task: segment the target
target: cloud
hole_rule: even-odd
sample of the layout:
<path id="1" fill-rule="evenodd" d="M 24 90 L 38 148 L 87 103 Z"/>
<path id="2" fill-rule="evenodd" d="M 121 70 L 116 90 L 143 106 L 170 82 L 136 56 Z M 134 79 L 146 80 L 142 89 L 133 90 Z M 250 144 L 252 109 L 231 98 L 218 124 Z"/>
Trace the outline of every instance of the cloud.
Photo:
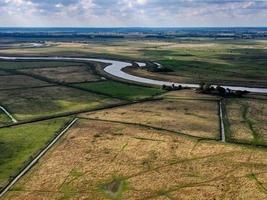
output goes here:
<path id="1" fill-rule="evenodd" d="M 267 1 L 261 0 L 163 0 L 74 0 L 0 0 L 0 26 L 99 26 L 182 26 L 267 26 Z"/>

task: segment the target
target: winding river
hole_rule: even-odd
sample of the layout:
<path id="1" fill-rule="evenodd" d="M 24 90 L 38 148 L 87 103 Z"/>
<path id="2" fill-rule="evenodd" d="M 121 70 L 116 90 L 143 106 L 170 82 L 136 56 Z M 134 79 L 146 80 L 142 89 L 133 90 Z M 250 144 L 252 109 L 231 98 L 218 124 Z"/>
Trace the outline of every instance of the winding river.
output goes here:
<path id="1" fill-rule="evenodd" d="M 132 65 L 131 63 L 120 61 L 104 59 L 84 58 L 59 57 L 1 57 L 0 55 L 0 59 L 5 60 L 47 60 L 68 61 L 89 61 L 100 62 L 104 63 L 109 64 L 108 66 L 104 68 L 105 72 L 111 75 L 119 78 L 144 84 L 149 84 L 161 86 L 163 85 L 170 86 L 174 84 L 175 86 L 179 86 L 180 85 L 184 87 L 197 88 L 200 86 L 197 84 L 174 83 L 173 82 L 154 80 L 150 79 L 136 76 L 125 73 L 127 72 L 122 71 L 122 69 Z M 266 93 L 267 95 L 267 88 L 263 88 L 240 86 L 222 86 L 222 87 L 231 89 L 232 90 L 244 90 L 255 93 Z M 135 62 L 141 67 L 145 66 L 145 63 L 139 62 Z M 215 86 L 216 88 L 216 85 L 212 85 Z"/>

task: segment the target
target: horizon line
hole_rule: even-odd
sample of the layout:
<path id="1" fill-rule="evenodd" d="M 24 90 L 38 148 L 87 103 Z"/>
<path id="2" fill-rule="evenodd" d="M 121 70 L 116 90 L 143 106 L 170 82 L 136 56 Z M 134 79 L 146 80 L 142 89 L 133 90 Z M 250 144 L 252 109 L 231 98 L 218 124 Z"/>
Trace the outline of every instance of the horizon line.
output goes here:
<path id="1" fill-rule="evenodd" d="M 267 26 L 102 26 L 104 27 L 98 26 L 100 27 L 96 26 L 0 26 L 0 28 L 74 28 L 72 29 L 79 28 L 108 28 L 106 29 L 111 28 L 267 28 Z"/>

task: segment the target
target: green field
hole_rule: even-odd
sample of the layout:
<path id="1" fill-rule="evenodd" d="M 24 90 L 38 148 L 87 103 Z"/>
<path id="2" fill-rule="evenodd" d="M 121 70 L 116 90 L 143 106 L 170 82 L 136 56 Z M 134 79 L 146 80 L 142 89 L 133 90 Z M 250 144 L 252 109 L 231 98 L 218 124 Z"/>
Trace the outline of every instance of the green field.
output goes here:
<path id="1" fill-rule="evenodd" d="M 99 106 L 112 104 L 113 103 L 117 103 L 120 101 L 108 97 L 94 94 L 86 91 L 82 91 L 78 89 L 69 88 L 61 86 L 57 86 L 53 87 L 37 88 L 12 90 L 6 91 L 2 91 L 0 97 L 0 102 L 19 120 L 31 119 L 33 118 L 40 117 L 49 116 L 62 113 L 66 113 L 76 111 L 80 111 L 86 109 L 93 109 Z"/>
<path id="2" fill-rule="evenodd" d="M 0 129 L 0 165 L 0 188 L 5 184 L 6 184 L 10 177 L 16 174 L 21 167 L 44 146 L 49 141 L 53 138 L 56 134 L 69 120 L 69 118 L 61 118 L 52 120 L 35 123 L 8 128 L 4 128 Z"/>
<path id="3" fill-rule="evenodd" d="M 0 125 L 4 125 L 10 123 L 11 121 L 8 117 L 4 112 L 3 113 L 1 109 L 0 112 Z"/>
<path id="4" fill-rule="evenodd" d="M 78 66 L 84 66 L 84 64 L 82 63 L 72 62 L 54 61 L 0 61 L 0 69 L 2 69 L 7 70 L 5 69 L 14 70 L 23 69 L 42 68 L 50 68 L 59 67 Z"/>
<path id="5" fill-rule="evenodd" d="M 151 88 L 133 85 L 118 82 L 112 81 L 104 81 L 102 82 L 90 83 L 74 84 L 74 86 L 91 91 L 97 92 L 109 95 L 115 98 L 123 99 L 128 100 L 135 100 L 147 98 L 156 95 L 163 93 L 164 91 L 160 89 L 155 88 Z"/>

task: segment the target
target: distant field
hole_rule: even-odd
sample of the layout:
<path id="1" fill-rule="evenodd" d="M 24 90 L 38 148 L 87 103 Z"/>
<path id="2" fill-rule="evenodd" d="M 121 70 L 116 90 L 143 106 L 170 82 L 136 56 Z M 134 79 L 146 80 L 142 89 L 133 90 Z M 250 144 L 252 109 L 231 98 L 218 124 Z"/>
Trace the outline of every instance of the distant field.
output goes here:
<path id="1" fill-rule="evenodd" d="M 259 100 L 253 99 L 249 100 L 245 99 L 235 99 L 231 100 L 226 100 L 226 107 L 228 126 L 228 133 L 231 140 L 250 143 L 254 144 L 258 144 L 267 145 L 267 105 L 266 100 Z"/>
<path id="2" fill-rule="evenodd" d="M 267 74 L 266 63 L 267 65 L 267 42 L 259 40 L 243 40 L 219 41 L 206 39 L 201 41 L 193 40 L 168 41 L 150 40 L 116 40 L 107 42 L 105 41 L 92 41 L 88 44 L 74 43 L 52 43 L 54 46 L 43 48 L 24 48 L 0 50 L 0 54 L 43 55 L 52 55 L 100 57 L 119 59 L 128 59 L 136 61 L 156 61 L 173 70 L 175 72 L 167 73 L 168 76 L 173 76 L 172 80 L 185 80 L 188 82 L 197 82 L 204 81 L 221 84 L 225 84 L 267 86 L 266 78 Z M 158 76 L 154 74 L 153 76 Z"/>
<path id="3" fill-rule="evenodd" d="M 102 81 L 104 82 L 89 83 L 85 83 L 77 84 L 73 85 L 84 89 L 88 89 L 89 91 L 93 91 L 98 92 L 109 95 L 113 97 L 128 100 L 136 100 L 145 98 L 150 97 L 154 95 L 160 94 L 165 91 L 155 88 L 151 88 L 139 86 L 132 85 L 113 81 Z"/>
<path id="4" fill-rule="evenodd" d="M 53 61 L 0 61 L 0 69 L 6 69 L 13 70 L 24 69 L 43 68 L 52 68 L 59 67 L 80 66 L 84 66 L 84 64 L 82 63 L 71 62 Z"/>
<path id="5" fill-rule="evenodd" d="M 40 199 L 97 199 L 102 200 L 127 199 L 131 200 L 140 199 L 196 199 L 200 200 L 213 199 L 266 199 L 266 173 L 267 167 L 265 150 L 242 147 L 220 143 L 195 140 L 171 134 L 167 132 L 116 123 L 80 120 L 67 136 L 51 151 L 26 175 L 18 183 L 3 199 L 8 200 L 14 200 L 25 199 L 29 200 Z"/>
<path id="6" fill-rule="evenodd" d="M 52 120 L 35 123 L 26 125 L 22 125 L 10 128 L 4 128 L 0 129 L 0 165 L 0 189 L 5 184 L 6 184 L 10 177 L 14 176 L 23 166 L 28 160 L 38 152 L 40 148 L 44 147 L 47 142 L 54 136 L 59 129 L 63 127 L 65 123 L 70 119 L 67 118 L 62 118 L 60 119 Z"/>
<path id="7" fill-rule="evenodd" d="M 20 70 L 20 71 L 44 77 L 51 80 L 63 83 L 68 83 L 83 82 L 96 81 L 101 80 L 101 78 L 93 73 L 93 72 L 88 66 L 84 65 L 85 66 L 74 66 L 49 68 L 40 68 L 32 69 Z"/>
<path id="8" fill-rule="evenodd" d="M 198 137 L 205 138 L 220 139 L 218 112 L 217 101 L 190 100 L 186 100 L 168 99 L 158 101 L 148 102 L 127 106 L 120 108 L 116 108 L 100 112 L 85 114 L 81 116 L 98 119 L 121 121 L 124 122 L 141 124 L 149 126 L 161 128 L 181 133 Z"/>
<path id="9" fill-rule="evenodd" d="M 38 117 L 45 116 L 49 116 L 61 113 L 64 113 L 72 111 L 77 111 L 87 109 L 92 109 L 98 106 L 103 105 L 108 105 L 114 103 L 118 103 L 119 100 L 114 99 L 84 91 L 79 90 L 65 87 L 61 86 L 50 87 L 29 89 L 22 89 L 16 90 L 2 91 L 0 97 L 0 103 L 6 107 L 17 119 L 22 120 Z"/>
<path id="10" fill-rule="evenodd" d="M 47 86 L 52 84 L 27 76 L 21 75 L 11 75 L 9 76 L 1 76 L 0 79 L 0 90 L 13 89 L 23 88 L 28 87 L 34 87 Z"/>
<path id="11" fill-rule="evenodd" d="M 10 73 L 0 70 L 0 76 L 2 77 L 3 76 L 10 75 Z M 0 62 L 1 62 L 1 61 L 0 60 Z"/>

